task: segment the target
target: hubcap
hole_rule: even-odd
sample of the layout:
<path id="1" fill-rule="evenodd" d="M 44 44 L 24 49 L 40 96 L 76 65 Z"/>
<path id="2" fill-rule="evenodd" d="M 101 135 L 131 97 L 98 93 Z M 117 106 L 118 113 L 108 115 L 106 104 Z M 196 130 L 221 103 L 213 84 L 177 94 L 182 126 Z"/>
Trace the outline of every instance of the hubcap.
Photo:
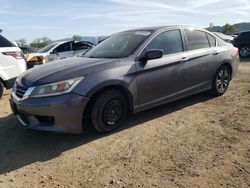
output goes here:
<path id="1" fill-rule="evenodd" d="M 216 85 L 217 89 L 220 93 L 224 93 L 226 90 L 229 84 L 230 76 L 230 75 L 226 69 L 222 69 L 218 74 L 216 80 Z"/>
<path id="2" fill-rule="evenodd" d="M 250 47 L 242 47 L 240 50 L 240 54 L 243 58 L 244 57 L 250 56 Z"/>
<path id="3" fill-rule="evenodd" d="M 105 107 L 103 112 L 103 116 L 105 124 L 110 125 L 115 125 L 120 119 L 122 115 L 122 105 L 120 101 L 118 100 L 113 100 L 109 102 L 108 102 Z"/>

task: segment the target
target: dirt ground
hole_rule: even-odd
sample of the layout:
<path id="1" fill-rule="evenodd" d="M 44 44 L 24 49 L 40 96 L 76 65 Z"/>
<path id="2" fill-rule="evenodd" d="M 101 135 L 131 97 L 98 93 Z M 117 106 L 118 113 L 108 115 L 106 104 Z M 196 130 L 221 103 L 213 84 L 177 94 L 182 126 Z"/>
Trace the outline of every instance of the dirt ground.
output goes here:
<path id="1" fill-rule="evenodd" d="M 250 187 L 250 63 L 244 62 L 240 64 L 238 76 L 233 80 L 227 93 L 221 97 L 212 98 L 206 94 L 200 94 L 190 97 L 146 111 L 131 117 L 125 125 L 114 133 L 102 135 L 90 129 L 83 135 L 55 134 L 26 130 L 20 125 L 11 113 L 8 101 L 10 91 L 5 93 L 4 98 L 0 100 L 0 188 L 14 187 L 133 187 Z"/>

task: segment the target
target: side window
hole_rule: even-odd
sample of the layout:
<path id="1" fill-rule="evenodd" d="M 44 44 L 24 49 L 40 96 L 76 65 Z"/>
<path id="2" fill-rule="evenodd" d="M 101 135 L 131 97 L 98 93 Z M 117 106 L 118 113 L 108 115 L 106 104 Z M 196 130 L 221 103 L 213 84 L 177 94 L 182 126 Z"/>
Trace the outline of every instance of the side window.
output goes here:
<path id="1" fill-rule="evenodd" d="M 210 47 L 215 47 L 216 45 L 216 41 L 215 37 L 214 37 L 211 35 L 207 33 L 207 36 L 209 41 Z"/>
<path id="2" fill-rule="evenodd" d="M 204 48 L 208 48 L 209 46 L 209 44 L 208 39 L 205 32 L 196 30 L 191 30 L 193 31 L 185 29 L 186 37 L 187 35 L 188 45 L 188 49 L 190 50 L 194 50 Z"/>
<path id="3" fill-rule="evenodd" d="M 164 55 L 169 54 L 171 54 L 181 52 L 183 51 L 182 37 L 181 36 L 180 30 L 170 30 L 172 31 L 168 31 L 161 33 L 154 38 L 148 45 L 145 49 L 145 50 L 156 49 L 162 49 Z"/>
<path id="4" fill-rule="evenodd" d="M 75 42 L 77 43 L 73 43 L 73 50 L 75 51 L 79 50 L 83 50 L 92 48 L 91 44 L 80 42 Z"/>
<path id="5" fill-rule="evenodd" d="M 59 52 L 64 52 L 72 50 L 71 49 L 71 47 L 70 42 L 69 42 L 59 45 L 56 49 L 55 47 L 55 51 L 61 53 Z"/>
<path id="6" fill-rule="evenodd" d="M 16 46 L 2 36 L 0 34 L 0 47 L 13 47 Z"/>

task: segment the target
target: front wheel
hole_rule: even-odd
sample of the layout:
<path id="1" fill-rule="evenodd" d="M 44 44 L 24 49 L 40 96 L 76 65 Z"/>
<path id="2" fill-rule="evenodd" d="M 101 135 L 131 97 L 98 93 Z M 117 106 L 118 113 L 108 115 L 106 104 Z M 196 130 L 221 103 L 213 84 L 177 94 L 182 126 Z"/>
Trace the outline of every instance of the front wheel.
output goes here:
<path id="1" fill-rule="evenodd" d="M 0 80 L 0 98 L 3 96 L 4 86 L 2 82 Z"/>
<path id="2" fill-rule="evenodd" d="M 212 94 L 216 96 L 220 96 L 224 94 L 228 88 L 231 77 L 231 73 L 228 67 L 224 65 L 219 68 L 214 77 L 212 85 L 212 91 L 211 89 Z"/>
<path id="3" fill-rule="evenodd" d="M 119 91 L 115 90 L 109 90 L 100 95 L 95 102 L 93 108 L 91 115 L 92 123 L 96 130 L 101 133 L 110 132 L 116 129 L 121 126 L 124 122 L 126 118 L 128 113 L 128 109 L 126 97 Z"/>

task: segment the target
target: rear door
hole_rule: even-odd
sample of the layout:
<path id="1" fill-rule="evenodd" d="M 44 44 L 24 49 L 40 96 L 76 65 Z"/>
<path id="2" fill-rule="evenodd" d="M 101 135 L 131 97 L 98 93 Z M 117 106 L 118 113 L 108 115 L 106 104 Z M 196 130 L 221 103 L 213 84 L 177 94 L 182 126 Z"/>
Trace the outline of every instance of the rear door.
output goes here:
<path id="1" fill-rule="evenodd" d="M 143 51 L 142 54 L 146 51 L 152 49 L 159 49 L 163 50 L 163 57 L 159 59 L 151 60 L 147 61 L 146 64 L 139 62 L 136 63 L 138 76 L 137 75 L 138 98 L 139 108 L 147 108 L 147 106 L 157 105 L 166 101 L 171 98 L 175 97 L 183 92 L 187 86 L 187 83 L 189 79 L 188 75 L 189 67 L 189 62 L 184 59 L 185 55 L 182 36 L 180 30 L 176 29 L 163 32 L 157 35 L 146 47 Z"/>
<path id="2" fill-rule="evenodd" d="M 211 73 L 213 68 L 213 64 L 216 64 L 217 58 L 218 53 L 214 47 L 216 43 L 216 41 L 213 41 L 213 36 L 209 36 L 206 32 L 199 30 L 193 30 L 185 29 L 185 36 L 187 44 L 187 52 L 188 50 L 187 58 L 189 59 L 190 65 L 190 74 L 189 89 L 192 90 L 197 91 L 205 89 L 211 86 Z M 209 43 L 209 39 L 210 37 L 210 41 Z"/>

